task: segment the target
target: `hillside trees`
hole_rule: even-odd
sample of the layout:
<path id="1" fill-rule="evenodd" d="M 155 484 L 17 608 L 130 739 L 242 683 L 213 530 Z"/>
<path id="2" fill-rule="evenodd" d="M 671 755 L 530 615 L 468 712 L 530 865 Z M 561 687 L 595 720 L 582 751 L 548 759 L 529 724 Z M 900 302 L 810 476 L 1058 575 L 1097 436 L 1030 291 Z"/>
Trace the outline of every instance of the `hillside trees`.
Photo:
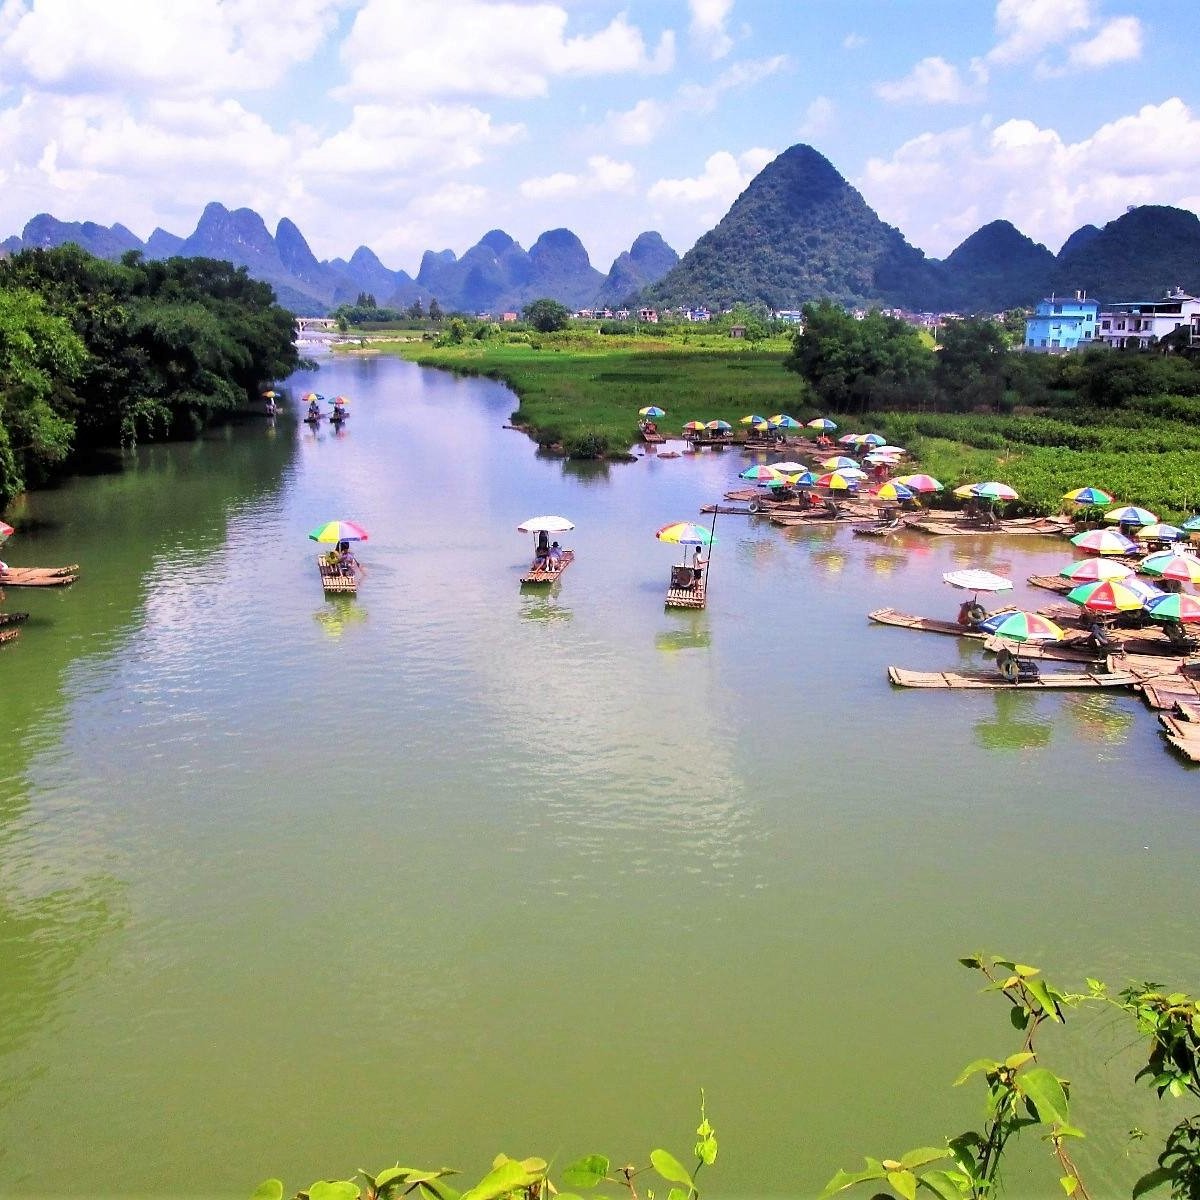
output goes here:
<path id="1" fill-rule="evenodd" d="M 922 345 L 918 331 L 901 320 L 874 310 L 859 320 L 834 303 L 827 301 L 804 306 L 804 329 L 793 337 L 792 351 L 784 362 L 785 368 L 796 372 L 808 381 L 825 407 L 843 412 L 909 407 L 926 399 L 934 367 L 934 356 Z"/>
<path id="2" fill-rule="evenodd" d="M 548 333 L 565 329 L 572 313 L 564 305 L 552 299 L 544 298 L 533 301 L 523 308 L 523 319 L 541 333 Z"/>

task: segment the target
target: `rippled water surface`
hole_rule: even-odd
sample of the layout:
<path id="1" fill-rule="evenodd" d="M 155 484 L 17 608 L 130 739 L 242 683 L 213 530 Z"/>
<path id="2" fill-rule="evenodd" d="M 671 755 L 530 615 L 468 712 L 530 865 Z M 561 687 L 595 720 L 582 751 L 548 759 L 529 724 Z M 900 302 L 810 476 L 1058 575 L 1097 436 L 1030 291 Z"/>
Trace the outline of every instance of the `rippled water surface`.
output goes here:
<path id="1" fill-rule="evenodd" d="M 939 582 L 942 571 L 971 564 L 1023 578 L 1064 564 L 1063 544 L 1038 538 L 858 540 L 846 529 L 778 530 L 759 518 L 719 517 L 706 612 L 672 614 L 661 603 L 674 552 L 652 534 L 729 488 L 746 460 L 729 452 L 598 468 L 546 458 L 504 424 L 516 402 L 503 388 L 368 357 L 331 363 L 291 385 L 354 398 L 346 433 L 255 418 L 197 444 L 142 449 L 117 473 L 86 477 L 26 500 L 13 564 L 83 563 L 75 588 L 9 595 L 32 619 L 0 665 L 0 1193 L 245 1195 L 268 1174 L 296 1186 L 403 1158 L 481 1173 L 496 1151 L 567 1159 L 598 1149 L 623 1162 L 663 1143 L 687 1159 L 701 1085 L 723 1143 L 712 1185 L 721 1196 L 808 1195 L 842 1165 L 938 1140 L 975 1120 L 980 1096 L 948 1086 L 965 1060 L 1017 1048 L 1004 1013 L 954 960 L 975 948 L 1017 955 L 1075 986 L 1085 973 L 1199 985 L 1196 776 L 1163 746 L 1152 714 L 1130 695 L 893 692 L 884 668 L 974 665 L 979 648 L 865 621 L 881 604 L 948 617 L 959 597 Z M 1086 1059 L 1069 1033 L 1053 1050 L 1071 1070 L 1092 1153 L 1121 1156 L 1131 1069 L 1124 1032 L 1099 1021 L 1087 1035 L 1109 1063 Z M 307 530 L 334 516 L 366 525 L 366 576 L 357 599 L 322 599 Z M 543 511 L 570 516 L 577 560 L 553 591 L 521 591 L 531 543 L 514 526 Z M 1020 602 L 1054 599 L 1018 583 Z"/>

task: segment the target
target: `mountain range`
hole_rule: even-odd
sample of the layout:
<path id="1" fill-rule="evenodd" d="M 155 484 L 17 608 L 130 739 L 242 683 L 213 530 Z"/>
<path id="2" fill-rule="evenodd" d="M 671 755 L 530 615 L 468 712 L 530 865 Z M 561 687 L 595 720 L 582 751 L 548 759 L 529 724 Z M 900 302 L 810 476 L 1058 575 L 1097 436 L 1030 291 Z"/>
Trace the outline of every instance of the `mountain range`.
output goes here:
<path id="1" fill-rule="evenodd" d="M 132 249 L 151 257 L 199 255 L 230 260 L 274 287 L 281 303 L 302 315 L 319 315 L 366 292 L 387 308 L 437 299 L 442 309 L 499 314 L 549 296 L 573 308 L 631 303 L 726 308 L 737 302 L 763 303 L 773 309 L 796 309 L 809 300 L 827 298 L 848 305 L 879 304 L 919 311 L 991 312 L 1034 304 L 1045 295 L 1082 290 L 1105 301 L 1155 299 L 1173 286 L 1200 292 L 1200 218 L 1186 210 L 1161 206 L 1134 207 L 1102 228 L 1089 224 L 1073 232 L 1056 255 L 1006 221 L 992 221 L 969 236 L 944 260 L 929 258 L 880 218 L 823 155 L 803 143 L 785 150 L 753 179 L 719 223 L 680 259 L 657 232 L 641 233 L 604 275 L 592 265 L 579 236 L 567 229 L 547 230 L 527 251 L 502 230 L 492 229 L 459 258 L 450 250 L 426 251 L 415 279 L 403 270 L 391 270 L 365 245 L 348 259 L 317 260 L 297 225 L 284 217 L 273 236 L 257 212 L 210 203 L 186 239 L 157 228 L 144 243 L 122 224 L 65 223 L 43 213 L 30 220 L 21 234 L 0 243 L 0 252 L 74 242 L 102 257 L 115 258 Z"/>

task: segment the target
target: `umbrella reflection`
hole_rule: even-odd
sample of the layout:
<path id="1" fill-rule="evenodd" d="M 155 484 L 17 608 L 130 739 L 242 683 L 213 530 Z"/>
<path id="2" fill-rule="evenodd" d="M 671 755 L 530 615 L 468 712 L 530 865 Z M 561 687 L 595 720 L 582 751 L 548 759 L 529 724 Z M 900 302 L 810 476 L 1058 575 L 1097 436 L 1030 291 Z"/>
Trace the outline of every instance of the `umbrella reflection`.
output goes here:
<path id="1" fill-rule="evenodd" d="M 522 591 L 519 615 L 523 620 L 538 621 L 569 621 L 573 619 L 573 611 L 557 603 L 558 584 L 554 584 L 548 592 L 544 587 L 538 590 Z"/>
<path id="2" fill-rule="evenodd" d="M 335 638 L 341 637 L 350 626 L 359 624 L 366 620 L 367 612 L 353 595 L 330 595 L 323 607 L 314 613 L 314 619 L 321 624 L 329 635 Z"/>
<path id="3" fill-rule="evenodd" d="M 873 573 L 882 576 L 890 575 L 905 563 L 906 559 L 903 555 L 887 554 L 867 554 L 866 560 Z"/>
<path id="4" fill-rule="evenodd" d="M 1027 719 L 1038 711 L 1034 697 L 1028 694 L 998 691 L 994 693 L 994 719 L 977 721 L 973 726 L 976 742 L 985 749 L 1007 750 L 1040 749 L 1050 744 L 1053 734 L 1053 723 L 1043 719 Z"/>
<path id="5" fill-rule="evenodd" d="M 1064 709 L 1076 727 L 1076 731 L 1090 741 L 1113 745 L 1124 743 L 1128 738 L 1134 722 L 1134 713 L 1127 707 L 1120 707 L 1113 703 L 1113 697 L 1078 695 L 1064 696 Z"/>
<path id="6" fill-rule="evenodd" d="M 832 575 L 840 574 L 844 570 L 847 563 L 848 557 L 845 551 L 838 549 L 813 551 L 812 561 L 824 568 L 826 572 Z"/>
<path id="7" fill-rule="evenodd" d="M 675 628 L 657 633 L 655 639 L 656 649 L 667 652 L 674 652 L 691 649 L 708 649 L 711 645 L 711 631 L 706 616 L 700 612 L 689 612 L 685 610 L 677 610 L 671 614 L 680 618 Z"/>

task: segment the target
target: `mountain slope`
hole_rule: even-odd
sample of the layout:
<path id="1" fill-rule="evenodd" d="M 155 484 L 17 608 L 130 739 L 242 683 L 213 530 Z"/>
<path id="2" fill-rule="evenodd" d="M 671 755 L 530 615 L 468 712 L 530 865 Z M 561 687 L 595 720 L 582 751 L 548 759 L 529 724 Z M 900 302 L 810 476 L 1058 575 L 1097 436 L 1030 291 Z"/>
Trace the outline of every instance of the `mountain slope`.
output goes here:
<path id="1" fill-rule="evenodd" d="M 608 307 L 619 306 L 636 298 L 638 292 L 649 285 L 657 282 L 679 262 L 679 256 L 655 230 L 640 233 L 628 251 L 623 251 L 613 262 L 593 301 L 596 305 Z"/>
<path id="2" fill-rule="evenodd" d="M 1021 233 L 1008 221 L 999 220 L 984 226 L 959 245 L 941 265 L 954 306 L 960 310 L 994 312 L 1031 303 L 1031 297 L 1040 297 L 1048 286 L 1056 260 L 1049 250 Z"/>

